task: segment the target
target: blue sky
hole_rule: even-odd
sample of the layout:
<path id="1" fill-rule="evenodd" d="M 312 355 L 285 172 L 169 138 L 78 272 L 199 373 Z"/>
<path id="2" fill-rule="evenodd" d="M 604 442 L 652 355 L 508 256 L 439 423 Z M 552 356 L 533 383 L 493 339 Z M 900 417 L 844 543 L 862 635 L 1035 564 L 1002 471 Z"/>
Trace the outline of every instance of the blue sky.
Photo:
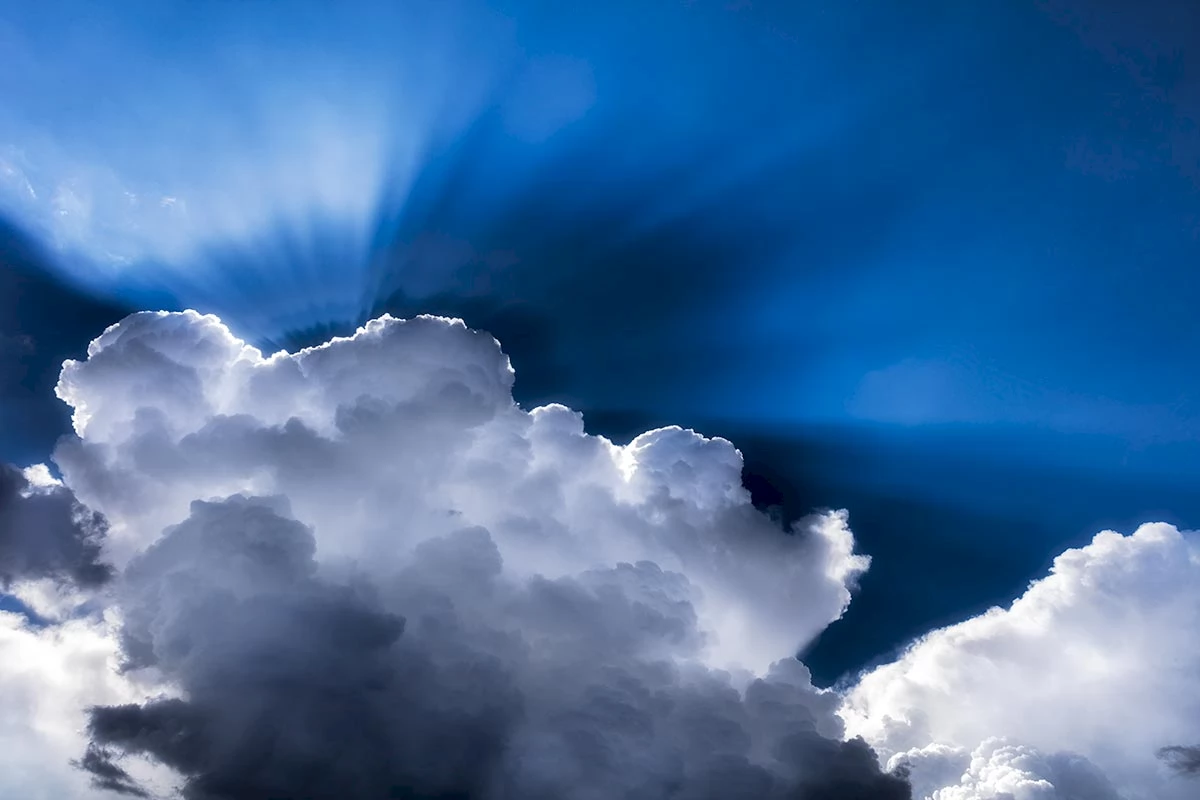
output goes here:
<path id="1" fill-rule="evenodd" d="M 946 588 L 873 640 L 862 621 L 831 673 L 898 643 L 932 619 L 949 620 L 1020 589 L 1064 543 L 1153 511 L 1197 524 L 1186 490 L 1200 457 L 1200 378 L 1190 366 L 1200 340 L 1195 310 L 1200 299 L 1200 75 L 1188 30 L 1200 28 L 1196 8 L 1174 0 L 941 3 L 610 3 L 581 8 L 517 0 L 498 3 L 8 3 L 0 21 L 0 200 L 10 278 L 62 317 L 9 297 L 0 304 L 0 328 L 23 373 L 6 379 L 4 456 L 30 461 L 53 440 L 62 410 L 37 406 L 59 361 L 128 309 L 157 305 L 218 311 L 235 329 L 261 342 L 287 345 L 347 327 L 377 311 L 454 313 L 495 332 L 514 358 L 521 399 L 569 401 L 619 437 L 636 431 L 635 422 L 691 424 L 761 444 L 774 481 L 811 504 L 867 505 L 866 549 L 913 548 Z M 864 604 L 883 603 L 903 574 L 864 585 Z M 985 577 L 953 584 L 957 564 L 970 561 Z"/>

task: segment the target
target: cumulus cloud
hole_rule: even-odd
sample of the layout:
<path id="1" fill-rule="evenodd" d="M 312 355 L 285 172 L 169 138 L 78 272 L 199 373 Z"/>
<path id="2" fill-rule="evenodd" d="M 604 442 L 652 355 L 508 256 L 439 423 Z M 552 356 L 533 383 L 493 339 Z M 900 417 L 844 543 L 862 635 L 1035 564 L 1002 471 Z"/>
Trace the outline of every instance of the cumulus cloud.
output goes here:
<path id="1" fill-rule="evenodd" d="M 865 741 L 847 738 L 836 693 L 816 689 L 794 653 L 845 610 L 854 581 L 866 568 L 842 513 L 819 514 L 786 531 L 754 508 L 740 482 L 741 456 L 731 443 L 677 428 L 652 431 L 623 446 L 586 433 L 580 415 L 558 405 L 525 411 L 512 401 L 513 371 L 495 339 L 448 318 L 377 319 L 351 336 L 304 351 L 263 356 L 213 318 L 191 313 L 133 315 L 92 342 L 86 360 L 65 364 L 57 392 L 73 409 L 74 432 L 55 453 L 66 486 L 110 523 L 102 554 L 121 571 L 108 592 L 109 610 L 41 630 L 22 628 L 26 643 L 81 625 L 103 643 L 105 658 L 74 674 L 83 689 L 66 695 L 76 711 L 63 724 L 78 770 L 96 792 L 156 795 L 174 779 L 190 800 L 278 797 L 767 798 L 908 798 L 908 782 L 885 771 Z M 88 681 L 113 685 L 110 692 L 86 692 Z"/>
<path id="2" fill-rule="evenodd" d="M 89 727 L 98 745 L 152 756 L 188 777 L 185 798 L 338 797 L 480 797 L 726 797 L 908 797 L 904 782 L 881 774 L 873 753 L 863 743 L 842 743 L 834 696 L 814 690 L 801 663 L 785 659 L 739 693 L 726 676 L 687 659 L 701 644 L 685 578 L 646 562 L 597 568 L 570 578 L 515 580 L 507 575 L 496 543 L 483 528 L 465 528 L 422 544 L 408 564 L 383 585 L 362 574 L 335 582 L 314 563 L 315 537 L 278 499 L 235 498 L 194 504 L 191 516 L 129 565 L 125 584 L 123 648 L 133 667 L 154 667 L 178 683 L 187 697 L 96 708 Z"/>
<path id="3" fill-rule="evenodd" d="M 1191 749 L 1175 744 L 1200 739 L 1200 642 L 1193 634 L 1200 622 L 1200 540 L 1167 524 L 1147 524 L 1126 537 L 1111 531 L 1098 534 L 1089 545 L 1060 554 L 1048 576 L 1034 583 L 1014 604 L 924 636 L 895 662 L 869 672 L 849 691 L 843 711 L 850 731 L 863 735 L 896 767 L 905 766 L 917 795 L 942 800 L 1055 800 L 1117 797 L 1134 800 L 1194 797 L 1195 784 L 1165 768 L 1155 757 L 1158 753 L 1185 774 Z"/>
<path id="4" fill-rule="evenodd" d="M 622 445 L 586 433 L 581 416 L 560 405 L 524 410 L 512 401 L 513 370 L 496 340 L 449 318 L 384 319 L 316 348 L 266 356 L 213 317 L 187 312 L 135 314 L 96 338 L 83 361 L 65 363 L 56 391 L 72 408 L 74 432 L 55 451 L 62 482 L 43 467 L 0 470 L 0 576 L 39 616 L 0 612 L 0 702 L 10 709 L 0 733 L 24 766 L 0 776 L 0 794 L 25 797 L 158 797 L 177 792 L 189 800 L 248 800 L 261 797 L 702 798 L 1005 800 L 1182 800 L 1194 794 L 1200 722 L 1200 641 L 1190 634 L 1200 622 L 1200 536 L 1163 524 L 1146 524 L 1127 537 L 1110 531 L 1056 558 L 1053 569 L 1011 605 L 926 635 L 894 662 L 868 672 L 843 693 L 817 689 L 794 654 L 843 612 L 868 560 L 857 553 L 843 512 L 817 514 L 786 530 L 753 507 L 740 479 L 741 456 L 731 443 L 678 428 L 654 430 Z"/>
<path id="5" fill-rule="evenodd" d="M 973 751 L 936 744 L 899 754 L 890 760 L 894 768 L 909 779 L 915 797 L 936 800 L 1122 800 L 1107 777 L 1096 765 L 1078 755 L 1062 752 L 1047 755 L 1034 748 L 994 738 L 984 741 Z"/>
<path id="6" fill-rule="evenodd" d="M 740 481 L 741 456 L 731 443 L 673 427 L 652 431 L 621 447 L 584 431 L 582 416 L 560 405 L 523 411 L 512 400 L 513 371 L 495 339 L 451 319 L 375 320 L 357 333 L 299 353 L 265 356 L 235 337 L 217 318 L 190 313 L 134 315 L 90 344 L 87 361 L 65 364 L 57 393 L 74 408 L 75 437 L 64 442 L 55 456 L 69 486 L 110 521 L 109 554 L 119 565 L 153 542 L 165 527 L 187 517 L 192 500 L 241 494 L 287 496 L 296 518 L 314 527 L 319 560 L 383 569 L 403 564 L 418 544 L 470 524 L 488 529 L 511 572 L 520 577 L 564 577 L 601 565 L 646 561 L 688 577 L 706 638 L 705 657 L 714 665 L 762 670 L 810 639 L 846 609 L 852 583 L 869 562 L 855 553 L 845 514 L 824 514 L 805 521 L 789 536 L 753 507 Z"/>

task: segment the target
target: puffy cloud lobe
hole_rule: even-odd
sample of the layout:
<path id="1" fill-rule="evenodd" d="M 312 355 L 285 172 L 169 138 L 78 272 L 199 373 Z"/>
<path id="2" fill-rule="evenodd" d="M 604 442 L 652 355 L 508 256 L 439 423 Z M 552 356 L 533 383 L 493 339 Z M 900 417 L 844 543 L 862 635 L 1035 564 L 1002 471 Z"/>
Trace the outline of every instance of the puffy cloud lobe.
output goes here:
<path id="1" fill-rule="evenodd" d="M 0 588 L 10 587 L 14 582 L 47 579 L 70 581 L 85 587 L 95 587 L 107 581 L 113 570 L 100 559 L 100 542 L 104 534 L 105 522 L 101 516 L 82 507 L 70 491 L 50 478 L 44 467 L 23 471 L 13 466 L 0 464 Z"/>
<path id="2" fill-rule="evenodd" d="M 1200 734 L 1200 687 L 1194 679 L 1200 664 L 1200 641 L 1190 634 L 1200 623 L 1200 546 L 1195 535 L 1164 524 L 1147 524 L 1128 536 L 1104 531 L 1085 547 L 1066 551 L 1055 560 L 1051 574 L 1035 583 L 1011 605 L 932 633 L 915 643 L 899 660 L 864 675 L 849 693 L 843 710 L 850 731 L 863 735 L 896 765 L 907 762 L 916 792 L 941 800 L 990 800 L 996 798 L 1120 797 L 1131 800 L 1191 797 L 1195 785 L 1161 768 L 1154 754 L 1172 742 L 1195 741 Z M 937 786 L 957 769 L 959 777 Z"/>
<path id="3" fill-rule="evenodd" d="M 222 502 L 195 502 L 190 517 L 129 564 L 123 583 L 124 649 L 133 667 L 153 667 L 180 686 L 186 697 L 94 709 L 89 727 L 97 745 L 152 756 L 188 777 L 185 798 L 341 797 L 722 797 L 736 789 L 746 797 L 907 798 L 907 784 L 881 772 L 873 752 L 862 741 L 843 743 L 836 696 L 815 690 L 800 662 L 784 660 L 739 692 L 727 675 L 677 658 L 700 645 L 686 579 L 646 562 L 593 569 L 572 578 L 515 580 L 506 576 L 500 554 L 485 529 L 466 528 L 420 545 L 412 562 L 383 587 L 359 575 L 331 581 L 313 560 L 313 533 L 287 515 L 281 501 L 234 497 Z"/>
<path id="4" fill-rule="evenodd" d="M 55 456 L 70 487 L 111 521 L 109 553 L 119 565 L 150 543 L 163 528 L 186 517 L 191 500 L 238 494 L 287 496 L 296 517 L 314 528 L 320 561 L 353 561 L 385 571 L 403 563 L 418 543 L 472 524 L 488 529 L 510 572 L 554 578 L 602 565 L 648 561 L 688 577 L 708 641 L 710 663 L 759 670 L 805 643 L 845 610 L 850 584 L 867 568 L 840 513 L 813 517 L 788 536 L 753 507 L 740 483 L 741 456 L 730 443 L 673 427 L 644 434 L 624 447 L 585 433 L 580 415 L 558 405 L 525 412 L 512 401 L 513 370 L 495 340 L 456 321 L 433 317 L 373 320 L 354 335 L 296 353 L 265 357 L 236 338 L 216 317 L 185 314 L 136 314 L 93 341 L 87 361 L 66 363 L 57 393 L 74 407 L 77 437 L 62 444 Z"/>
<path id="5" fill-rule="evenodd" d="M 972 752 L 942 745 L 932 745 L 894 756 L 890 763 L 909 778 L 915 797 L 928 797 L 935 800 L 1120 800 L 1120 796 L 1104 774 L 1086 758 L 1068 753 L 1044 754 L 1028 746 L 1011 744 L 1000 739 L 991 739 L 982 743 Z"/>
<path id="6" fill-rule="evenodd" d="M 89 718 L 92 746 L 79 761 L 101 788 L 137 793 L 118 756 L 140 753 L 184 776 L 184 796 L 198 800 L 286 797 L 761 798 L 908 798 L 908 783 L 883 771 L 862 740 L 845 741 L 836 694 L 817 690 L 792 653 L 843 611 L 867 559 L 855 554 L 844 514 L 820 514 L 786 533 L 753 508 L 740 482 L 741 456 L 730 443 L 673 427 L 651 432 L 622 447 L 585 433 L 581 416 L 559 405 L 524 412 L 512 400 L 513 371 L 495 340 L 448 318 L 377 319 L 352 336 L 294 354 L 265 357 L 233 336 L 217 319 L 191 313 L 134 315 L 93 342 L 86 361 L 65 364 L 58 394 L 73 406 L 76 432 L 55 454 L 68 486 L 112 521 L 107 553 L 124 571 L 113 592 L 123 619 L 119 640 L 127 674 L 173 689 L 156 699 L 96 705 Z"/>

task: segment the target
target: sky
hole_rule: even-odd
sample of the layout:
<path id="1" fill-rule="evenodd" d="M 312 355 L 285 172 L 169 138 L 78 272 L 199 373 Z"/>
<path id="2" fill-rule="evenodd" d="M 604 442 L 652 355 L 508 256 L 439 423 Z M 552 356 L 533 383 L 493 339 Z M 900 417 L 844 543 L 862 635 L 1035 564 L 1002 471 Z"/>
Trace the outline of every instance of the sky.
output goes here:
<path id="1" fill-rule="evenodd" d="M 403 785 L 415 797 L 699 797 L 704 780 L 736 796 L 1034 800 L 1192 796 L 1200 730 L 1194 643 L 1200 507 L 1200 379 L 1188 366 L 1199 342 L 1200 256 L 1200 9 L 1184 0 L 881 3 L 621 2 L 570 7 L 540 2 L 63 3 L 0 3 L 0 455 L 0 563 L 7 648 L 55 663 L 94 662 L 96 690 L 9 676 L 15 697 L 56 697 L 6 733 L 35 728 L 21 791 L 182 792 L 186 798 L 251 798 L 311 783 L 316 796 L 371 796 Z M 229 742 L 267 748 L 290 704 L 298 725 L 369 723 L 369 742 L 289 738 L 275 756 L 234 756 Z M 360 709 L 371 690 L 463 745 L 426 770 L 419 729 Z M 595 699 L 631 691 L 620 708 L 653 718 L 652 694 L 676 709 L 652 754 Z M 509 705 L 470 695 L 458 678 L 415 678 L 447 660 L 501 684 Z M 241 603 L 235 631 L 215 631 L 194 608 Z M 441 321 L 365 323 L 382 315 L 460 317 L 478 336 Z M 368 632 L 335 659 L 337 620 Z M 283 654 L 308 667 L 278 673 L 244 665 Z M 690 713 L 742 738 L 700 734 Z M 538 686 L 564 671 L 572 676 L 554 697 Z M 313 682 L 348 699 L 331 712 Z M 191 731 L 184 747 L 153 731 Z M 386 519 L 406 532 L 383 547 Z M 217 315 L 128 316 L 157 309 Z M 238 717 L 249 699 L 262 719 Z"/>

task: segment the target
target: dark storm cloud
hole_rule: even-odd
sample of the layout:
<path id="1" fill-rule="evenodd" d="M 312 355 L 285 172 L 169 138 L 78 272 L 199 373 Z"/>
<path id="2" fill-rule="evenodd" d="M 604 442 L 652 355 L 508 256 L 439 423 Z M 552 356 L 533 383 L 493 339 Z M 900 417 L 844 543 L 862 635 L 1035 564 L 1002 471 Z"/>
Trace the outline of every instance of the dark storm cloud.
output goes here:
<path id="1" fill-rule="evenodd" d="M 1158 757 L 1174 770 L 1182 775 L 1192 777 L 1200 776 L 1200 745 L 1192 746 L 1184 746 L 1176 745 L 1161 748 L 1158 752 Z"/>
<path id="2" fill-rule="evenodd" d="M 117 763 L 112 752 L 90 743 L 83 757 L 76 762 L 76 766 L 90 774 L 96 788 L 126 796 L 145 798 L 150 797 L 149 793 L 139 786 L 129 773 Z"/>
<path id="3" fill-rule="evenodd" d="M 71 580 L 82 586 L 94 586 L 104 583 L 111 575 L 111 568 L 100 561 L 100 543 L 106 528 L 103 516 L 89 511 L 76 501 L 72 493 L 64 487 L 40 487 L 32 490 L 22 471 L 10 465 L 0 464 L 0 588 L 14 580 L 46 578 Z"/>
<path id="4" fill-rule="evenodd" d="M 82 763 L 98 781 L 137 793 L 110 754 L 145 754 L 185 775 L 188 800 L 260 800 L 264 798 L 667 798 L 784 798 L 800 800 L 903 800 L 910 796 L 906 781 L 883 773 L 873 752 L 860 740 L 842 742 L 835 698 L 813 691 L 799 662 L 783 662 L 739 695 L 717 673 L 686 671 L 646 655 L 656 647 L 684 651 L 699 644 L 692 607 L 669 587 L 687 582 L 644 561 L 555 580 L 514 581 L 503 577 L 501 556 L 486 529 L 471 528 L 422 544 L 413 563 L 384 585 L 353 575 L 337 582 L 316 568 L 312 532 L 290 518 L 284 500 L 235 498 L 192 505 L 192 515 L 129 565 L 125 578 L 123 647 L 130 667 L 154 665 L 183 689 L 187 698 L 92 709 L 90 728 L 94 748 Z"/>

